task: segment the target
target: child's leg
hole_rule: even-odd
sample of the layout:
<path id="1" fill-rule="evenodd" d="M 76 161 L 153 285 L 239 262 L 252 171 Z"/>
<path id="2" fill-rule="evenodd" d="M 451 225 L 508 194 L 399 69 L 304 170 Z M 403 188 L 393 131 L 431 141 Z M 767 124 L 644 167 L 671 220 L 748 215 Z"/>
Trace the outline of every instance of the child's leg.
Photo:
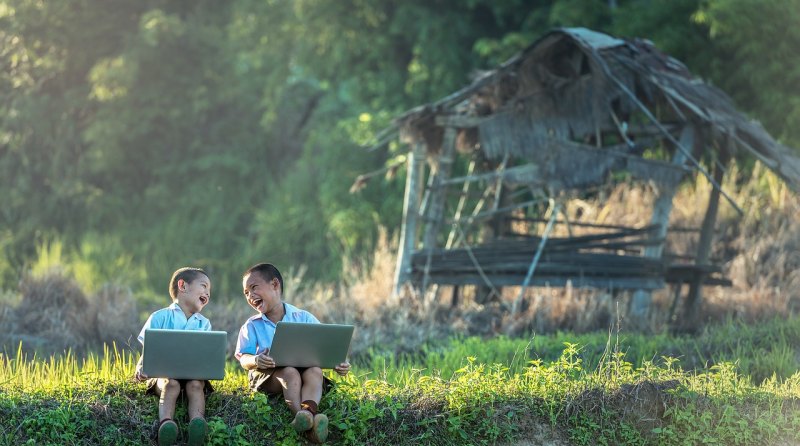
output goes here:
<path id="1" fill-rule="evenodd" d="M 177 399 L 180 393 L 180 384 L 176 379 L 158 379 L 157 386 L 160 392 L 159 409 L 159 420 L 170 419 L 174 417 L 175 408 Z"/>
<path id="2" fill-rule="evenodd" d="M 304 370 L 302 377 L 302 381 L 301 402 L 311 400 L 318 404 L 320 402 L 322 394 L 323 374 L 321 368 L 317 367 L 311 367 Z"/>
<path id="3" fill-rule="evenodd" d="M 187 382 L 185 388 L 187 399 L 187 410 L 189 419 L 187 444 L 190 446 L 195 446 L 204 444 L 207 431 L 207 424 L 204 418 L 205 400 L 205 381 L 192 380 Z"/>
<path id="4" fill-rule="evenodd" d="M 293 414 L 300 410 L 301 384 L 301 376 L 297 369 L 290 367 L 276 369 L 266 386 L 269 393 L 277 393 L 281 390 L 286 402 Z"/>
<path id="5" fill-rule="evenodd" d="M 188 416 L 189 420 L 200 417 L 200 418 L 204 418 L 205 400 L 205 385 L 204 381 L 192 380 L 186 383 L 185 389 L 188 402 L 187 406 Z"/>

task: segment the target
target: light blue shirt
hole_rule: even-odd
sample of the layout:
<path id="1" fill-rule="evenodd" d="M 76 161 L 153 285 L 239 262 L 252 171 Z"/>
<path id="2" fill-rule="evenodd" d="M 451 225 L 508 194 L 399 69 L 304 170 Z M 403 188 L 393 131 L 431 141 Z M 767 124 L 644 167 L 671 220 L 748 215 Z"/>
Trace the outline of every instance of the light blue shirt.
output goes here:
<path id="1" fill-rule="evenodd" d="M 250 317 L 240 329 L 236 345 L 235 356 L 238 360 L 243 354 L 258 355 L 268 350 L 271 346 L 276 328 L 276 324 L 271 321 L 263 313 Z M 285 314 L 282 320 L 288 322 L 321 323 L 318 319 L 310 313 L 306 311 L 284 302 L 284 306 Z"/>
<path id="2" fill-rule="evenodd" d="M 209 320 L 199 313 L 194 313 L 187 319 L 183 311 L 175 301 L 169 306 L 151 314 L 145 323 L 138 336 L 140 343 L 144 344 L 145 329 L 163 329 L 211 331 L 211 324 Z"/>

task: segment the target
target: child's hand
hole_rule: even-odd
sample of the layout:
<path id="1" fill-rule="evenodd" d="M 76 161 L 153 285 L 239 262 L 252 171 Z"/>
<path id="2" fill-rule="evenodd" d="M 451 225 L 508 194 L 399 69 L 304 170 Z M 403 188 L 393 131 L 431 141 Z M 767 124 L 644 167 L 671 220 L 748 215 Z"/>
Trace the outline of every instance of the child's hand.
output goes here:
<path id="1" fill-rule="evenodd" d="M 267 351 L 255 357 L 255 362 L 257 370 L 258 369 L 264 370 L 273 368 L 277 367 L 272 357 L 268 356 L 268 349 Z"/>
<path id="2" fill-rule="evenodd" d="M 137 367 L 134 377 L 135 380 L 140 382 L 143 381 L 147 380 L 149 377 L 145 374 L 142 371 L 140 367 Z"/>
<path id="3" fill-rule="evenodd" d="M 350 370 L 351 365 L 346 361 L 336 366 L 334 369 L 339 375 L 343 376 L 347 375 L 347 374 Z"/>

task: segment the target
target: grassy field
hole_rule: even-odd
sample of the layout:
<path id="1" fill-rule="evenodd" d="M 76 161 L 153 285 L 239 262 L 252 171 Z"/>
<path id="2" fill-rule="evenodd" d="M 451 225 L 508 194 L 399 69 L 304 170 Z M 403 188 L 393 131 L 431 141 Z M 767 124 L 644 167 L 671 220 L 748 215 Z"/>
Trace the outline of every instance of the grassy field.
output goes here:
<path id="1" fill-rule="evenodd" d="M 416 353 L 397 356 L 375 349 L 354 358 L 354 371 L 346 379 L 333 378 L 336 384 L 320 405 L 332 421 L 331 444 L 457 445 L 466 444 L 683 445 L 706 444 L 731 445 L 800 444 L 800 378 L 796 345 L 800 345 L 800 319 L 793 318 L 749 326 L 731 321 L 693 338 L 600 333 L 580 335 L 559 334 L 521 338 L 452 338 L 428 345 Z M 148 445 L 157 399 L 144 396 L 144 385 L 130 380 L 137 357 L 109 346 L 101 353 L 79 358 L 69 355 L 29 359 L 20 351 L 2 355 L 0 362 L 0 445 L 34 444 L 39 445 Z M 246 392 L 246 377 L 236 364 L 231 363 L 225 380 L 214 383 L 216 390 L 206 402 L 210 433 L 208 445 L 303 444 L 287 425 L 291 417 L 281 401 Z M 185 406 L 180 405 L 176 418 L 185 424 Z"/>

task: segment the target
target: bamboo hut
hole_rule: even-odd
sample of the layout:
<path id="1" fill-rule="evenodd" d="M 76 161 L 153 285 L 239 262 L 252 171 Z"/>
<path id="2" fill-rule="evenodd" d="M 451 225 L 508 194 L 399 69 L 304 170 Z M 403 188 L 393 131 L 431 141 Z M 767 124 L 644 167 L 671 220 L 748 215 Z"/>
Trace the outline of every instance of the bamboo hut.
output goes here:
<path id="1" fill-rule="evenodd" d="M 720 199 L 742 211 L 720 186 L 730 158 L 739 155 L 753 156 L 797 190 L 800 185 L 800 162 L 791 149 L 779 144 L 758 124 L 736 110 L 728 95 L 694 77 L 683 64 L 659 51 L 649 40 L 621 39 L 580 27 L 553 30 L 497 68 L 482 74 L 472 84 L 437 101 L 417 107 L 396 118 L 394 128 L 409 148 L 403 219 L 395 283 L 397 291 L 406 282 L 423 289 L 433 284 L 500 286 L 580 286 L 633 291 L 632 313 L 640 315 L 648 311 L 649 291 L 672 285 L 690 285 L 685 310 L 689 315 L 700 300 L 701 285 L 729 284 L 709 258 Z M 587 193 L 621 175 L 629 180 L 651 183 L 657 193 L 649 226 L 596 225 L 596 233 L 571 237 L 550 237 L 552 225 L 567 223 L 558 217 L 558 197 Z M 689 175 L 704 175 L 714 187 L 698 235 L 697 251 L 679 259 L 663 250 L 676 185 Z M 539 221 L 539 233 L 514 233 L 508 221 Z M 480 204 L 466 210 L 467 195 L 479 188 Z M 462 166 L 458 177 L 454 165 Z"/>

